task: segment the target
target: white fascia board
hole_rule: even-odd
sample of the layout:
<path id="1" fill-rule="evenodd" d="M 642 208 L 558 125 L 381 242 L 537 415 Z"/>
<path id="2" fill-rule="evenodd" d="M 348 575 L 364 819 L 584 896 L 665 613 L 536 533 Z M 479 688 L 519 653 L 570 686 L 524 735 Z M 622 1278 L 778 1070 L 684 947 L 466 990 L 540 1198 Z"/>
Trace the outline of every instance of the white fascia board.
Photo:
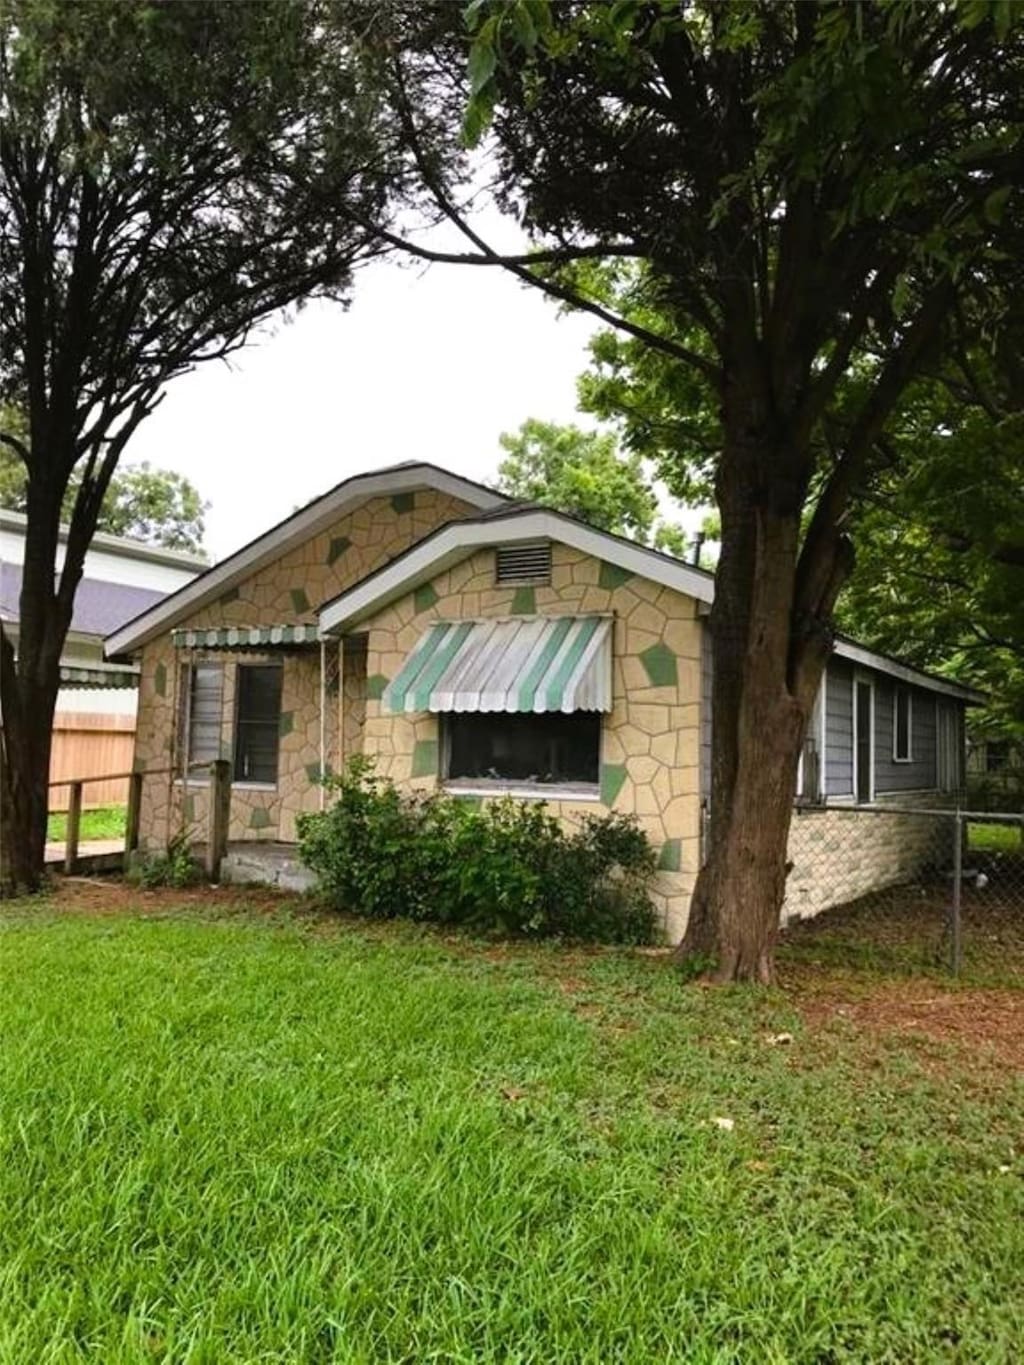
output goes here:
<path id="1" fill-rule="evenodd" d="M 891 659 L 846 639 L 836 639 L 833 650 L 834 655 L 875 671 L 891 676 L 914 686 L 936 693 L 949 696 L 974 704 L 983 704 L 986 699 L 984 694 L 974 689 L 924 673 L 910 666 Z"/>
<path id="2" fill-rule="evenodd" d="M 105 639 L 106 657 L 130 654 L 288 550 L 331 526 L 350 509 L 369 498 L 428 489 L 454 497 L 486 511 L 507 502 L 501 495 L 437 467 L 415 463 L 353 476 L 207 571 Z"/>
<path id="3" fill-rule="evenodd" d="M 406 552 L 392 563 L 323 606 L 319 614 L 321 637 L 340 633 L 373 614 L 479 548 L 540 540 L 557 541 L 700 601 L 711 601 L 714 580 L 684 563 L 594 529 L 547 509 L 476 521 L 452 523 Z"/>

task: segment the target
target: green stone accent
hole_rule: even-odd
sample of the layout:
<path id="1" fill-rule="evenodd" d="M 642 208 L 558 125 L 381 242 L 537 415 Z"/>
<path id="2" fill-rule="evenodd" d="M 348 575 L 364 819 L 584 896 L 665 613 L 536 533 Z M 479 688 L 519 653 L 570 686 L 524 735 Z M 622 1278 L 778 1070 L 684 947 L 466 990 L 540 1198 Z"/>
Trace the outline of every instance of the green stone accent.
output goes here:
<path id="1" fill-rule="evenodd" d="M 135 772 L 144 773 L 146 770 L 146 758 L 136 758 L 133 765 L 133 769 Z"/>
<path id="2" fill-rule="evenodd" d="M 617 798 L 626 780 L 627 772 L 624 764 L 603 764 L 601 770 L 601 801 L 608 806 L 612 806 Z"/>
<path id="3" fill-rule="evenodd" d="M 366 688 L 366 694 L 368 699 L 375 700 L 380 700 L 386 687 L 387 687 L 389 680 L 385 675 L 379 674 L 375 674 L 367 677 Z"/>
<path id="4" fill-rule="evenodd" d="M 351 542 L 349 538 L 345 536 L 332 537 L 329 546 L 326 562 L 328 566 L 333 565 L 347 550 L 351 546 Z"/>
<path id="5" fill-rule="evenodd" d="M 167 679 L 167 671 L 164 663 L 161 661 L 156 664 L 154 672 L 154 689 L 157 695 L 161 697 L 166 697 Z"/>
<path id="6" fill-rule="evenodd" d="M 606 561 L 601 561 L 598 583 L 601 589 L 614 590 L 622 586 L 634 576 L 631 572 Z"/>
<path id="7" fill-rule="evenodd" d="M 659 870 L 678 872 L 681 868 L 682 857 L 681 840 L 675 838 L 664 841 L 657 864 Z"/>
<path id="8" fill-rule="evenodd" d="M 295 612 L 301 614 L 310 611 L 310 604 L 306 592 L 302 587 L 290 589 L 290 596 L 293 608 Z"/>
<path id="9" fill-rule="evenodd" d="M 432 584 L 428 583 L 416 589 L 414 595 L 414 607 L 417 614 L 421 613 L 435 605 L 439 599 L 437 594 Z"/>
<path id="10" fill-rule="evenodd" d="M 268 828 L 271 824 L 271 819 L 270 812 L 264 807 L 260 806 L 253 809 L 250 815 L 249 823 L 249 827 L 256 830 Z"/>
<path id="11" fill-rule="evenodd" d="M 187 821 L 194 822 L 196 818 L 195 811 L 195 796 L 190 794 L 186 799 L 184 805 L 184 816 Z"/>
<path id="12" fill-rule="evenodd" d="M 290 711 L 282 711 L 279 720 L 279 735 L 283 738 L 291 734 L 294 727 L 294 712 Z"/>
<path id="13" fill-rule="evenodd" d="M 415 745 L 413 754 L 411 776 L 415 777 L 432 776 L 437 774 L 438 768 L 438 744 L 436 740 L 418 740 Z"/>
<path id="14" fill-rule="evenodd" d="M 319 763 L 314 762 L 305 765 L 305 770 L 309 784 L 318 784 L 321 780 L 321 769 Z M 328 762 L 325 766 L 323 773 L 324 777 L 329 778 L 332 776 L 332 765 Z"/>
<path id="15" fill-rule="evenodd" d="M 392 509 L 395 513 L 407 513 L 413 511 L 415 504 L 415 494 L 411 492 L 406 492 L 393 495 L 390 500 Z"/>
<path id="16" fill-rule="evenodd" d="M 483 799 L 481 796 L 464 794 L 455 794 L 454 798 L 460 805 L 469 809 L 477 809 L 482 807 L 483 803 Z"/>
<path id="17" fill-rule="evenodd" d="M 221 606 L 226 606 L 238 600 L 240 596 L 239 587 L 233 587 L 225 591 L 219 598 L 217 603 Z"/>
<path id="18" fill-rule="evenodd" d="M 520 586 L 514 593 L 510 610 L 512 614 L 536 615 L 536 600 L 535 589 L 531 586 Z"/>
<path id="19" fill-rule="evenodd" d="M 639 656 L 651 685 L 657 687 L 677 685 L 678 677 L 676 656 L 670 648 L 661 641 L 642 651 Z"/>

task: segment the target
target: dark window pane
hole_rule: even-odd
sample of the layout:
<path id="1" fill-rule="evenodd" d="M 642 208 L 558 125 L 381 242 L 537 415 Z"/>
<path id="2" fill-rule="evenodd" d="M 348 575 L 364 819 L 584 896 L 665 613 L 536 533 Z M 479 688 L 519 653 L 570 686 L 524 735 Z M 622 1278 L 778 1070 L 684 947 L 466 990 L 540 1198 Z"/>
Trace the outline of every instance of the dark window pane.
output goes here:
<path id="1" fill-rule="evenodd" d="M 234 777 L 238 780 L 273 784 L 277 782 L 282 669 L 279 665 L 240 665 L 238 669 Z"/>
<path id="2" fill-rule="evenodd" d="M 911 753 L 910 732 L 910 711 L 911 703 L 909 690 L 898 686 L 895 691 L 894 713 L 895 740 L 894 757 L 898 759 L 908 759 Z"/>
<path id="3" fill-rule="evenodd" d="M 598 777 L 601 717 L 598 713 L 578 712 L 571 714 L 553 714 L 459 713 L 446 716 L 449 760 L 447 776 L 451 778 L 507 780 L 517 782 L 556 783 L 576 782 L 597 783 Z"/>

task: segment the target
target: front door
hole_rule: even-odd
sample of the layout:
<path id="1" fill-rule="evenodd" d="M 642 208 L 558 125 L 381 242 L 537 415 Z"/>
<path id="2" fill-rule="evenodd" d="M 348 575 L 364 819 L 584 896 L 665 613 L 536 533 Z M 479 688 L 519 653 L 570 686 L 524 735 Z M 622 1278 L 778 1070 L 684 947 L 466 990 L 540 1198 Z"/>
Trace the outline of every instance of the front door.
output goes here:
<path id="1" fill-rule="evenodd" d="M 854 728 L 855 748 L 855 791 L 857 803 L 870 803 L 873 798 L 873 686 L 869 680 L 855 679 L 854 691 L 855 724 Z"/>

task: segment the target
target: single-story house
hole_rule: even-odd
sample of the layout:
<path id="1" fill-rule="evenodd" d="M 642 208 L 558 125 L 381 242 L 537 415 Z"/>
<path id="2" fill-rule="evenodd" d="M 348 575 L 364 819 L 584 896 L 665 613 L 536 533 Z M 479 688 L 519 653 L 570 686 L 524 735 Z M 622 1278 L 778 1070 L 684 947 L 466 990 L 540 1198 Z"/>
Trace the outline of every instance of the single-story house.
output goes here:
<path id="1" fill-rule="evenodd" d="M 142 667 L 135 765 L 155 775 L 144 782 L 139 836 L 143 847 L 159 847 L 185 823 L 203 827 L 207 789 L 194 767 L 222 757 L 232 764 L 229 840 L 294 842 L 298 813 L 317 808 L 323 798 L 318 776 L 361 752 L 405 790 L 442 788 L 470 800 L 501 794 L 546 801 L 567 822 L 588 812 L 619 811 L 634 814 L 659 850 L 658 896 L 668 936 L 681 933 L 700 862 L 710 763 L 710 652 L 706 622 L 714 577 L 678 560 L 540 507 L 511 502 L 490 489 L 426 463 L 408 463 L 350 478 L 114 633 L 107 641 L 107 656 L 135 659 Z M 827 668 L 805 747 L 799 801 L 815 808 L 815 839 L 835 838 L 851 807 L 911 798 L 916 805 L 949 799 L 963 782 L 964 708 L 977 694 L 840 639 Z M 861 822 L 858 865 L 892 880 L 906 839 L 888 822 Z M 814 913 L 827 899 L 798 865 L 791 880 L 794 913 Z"/>

